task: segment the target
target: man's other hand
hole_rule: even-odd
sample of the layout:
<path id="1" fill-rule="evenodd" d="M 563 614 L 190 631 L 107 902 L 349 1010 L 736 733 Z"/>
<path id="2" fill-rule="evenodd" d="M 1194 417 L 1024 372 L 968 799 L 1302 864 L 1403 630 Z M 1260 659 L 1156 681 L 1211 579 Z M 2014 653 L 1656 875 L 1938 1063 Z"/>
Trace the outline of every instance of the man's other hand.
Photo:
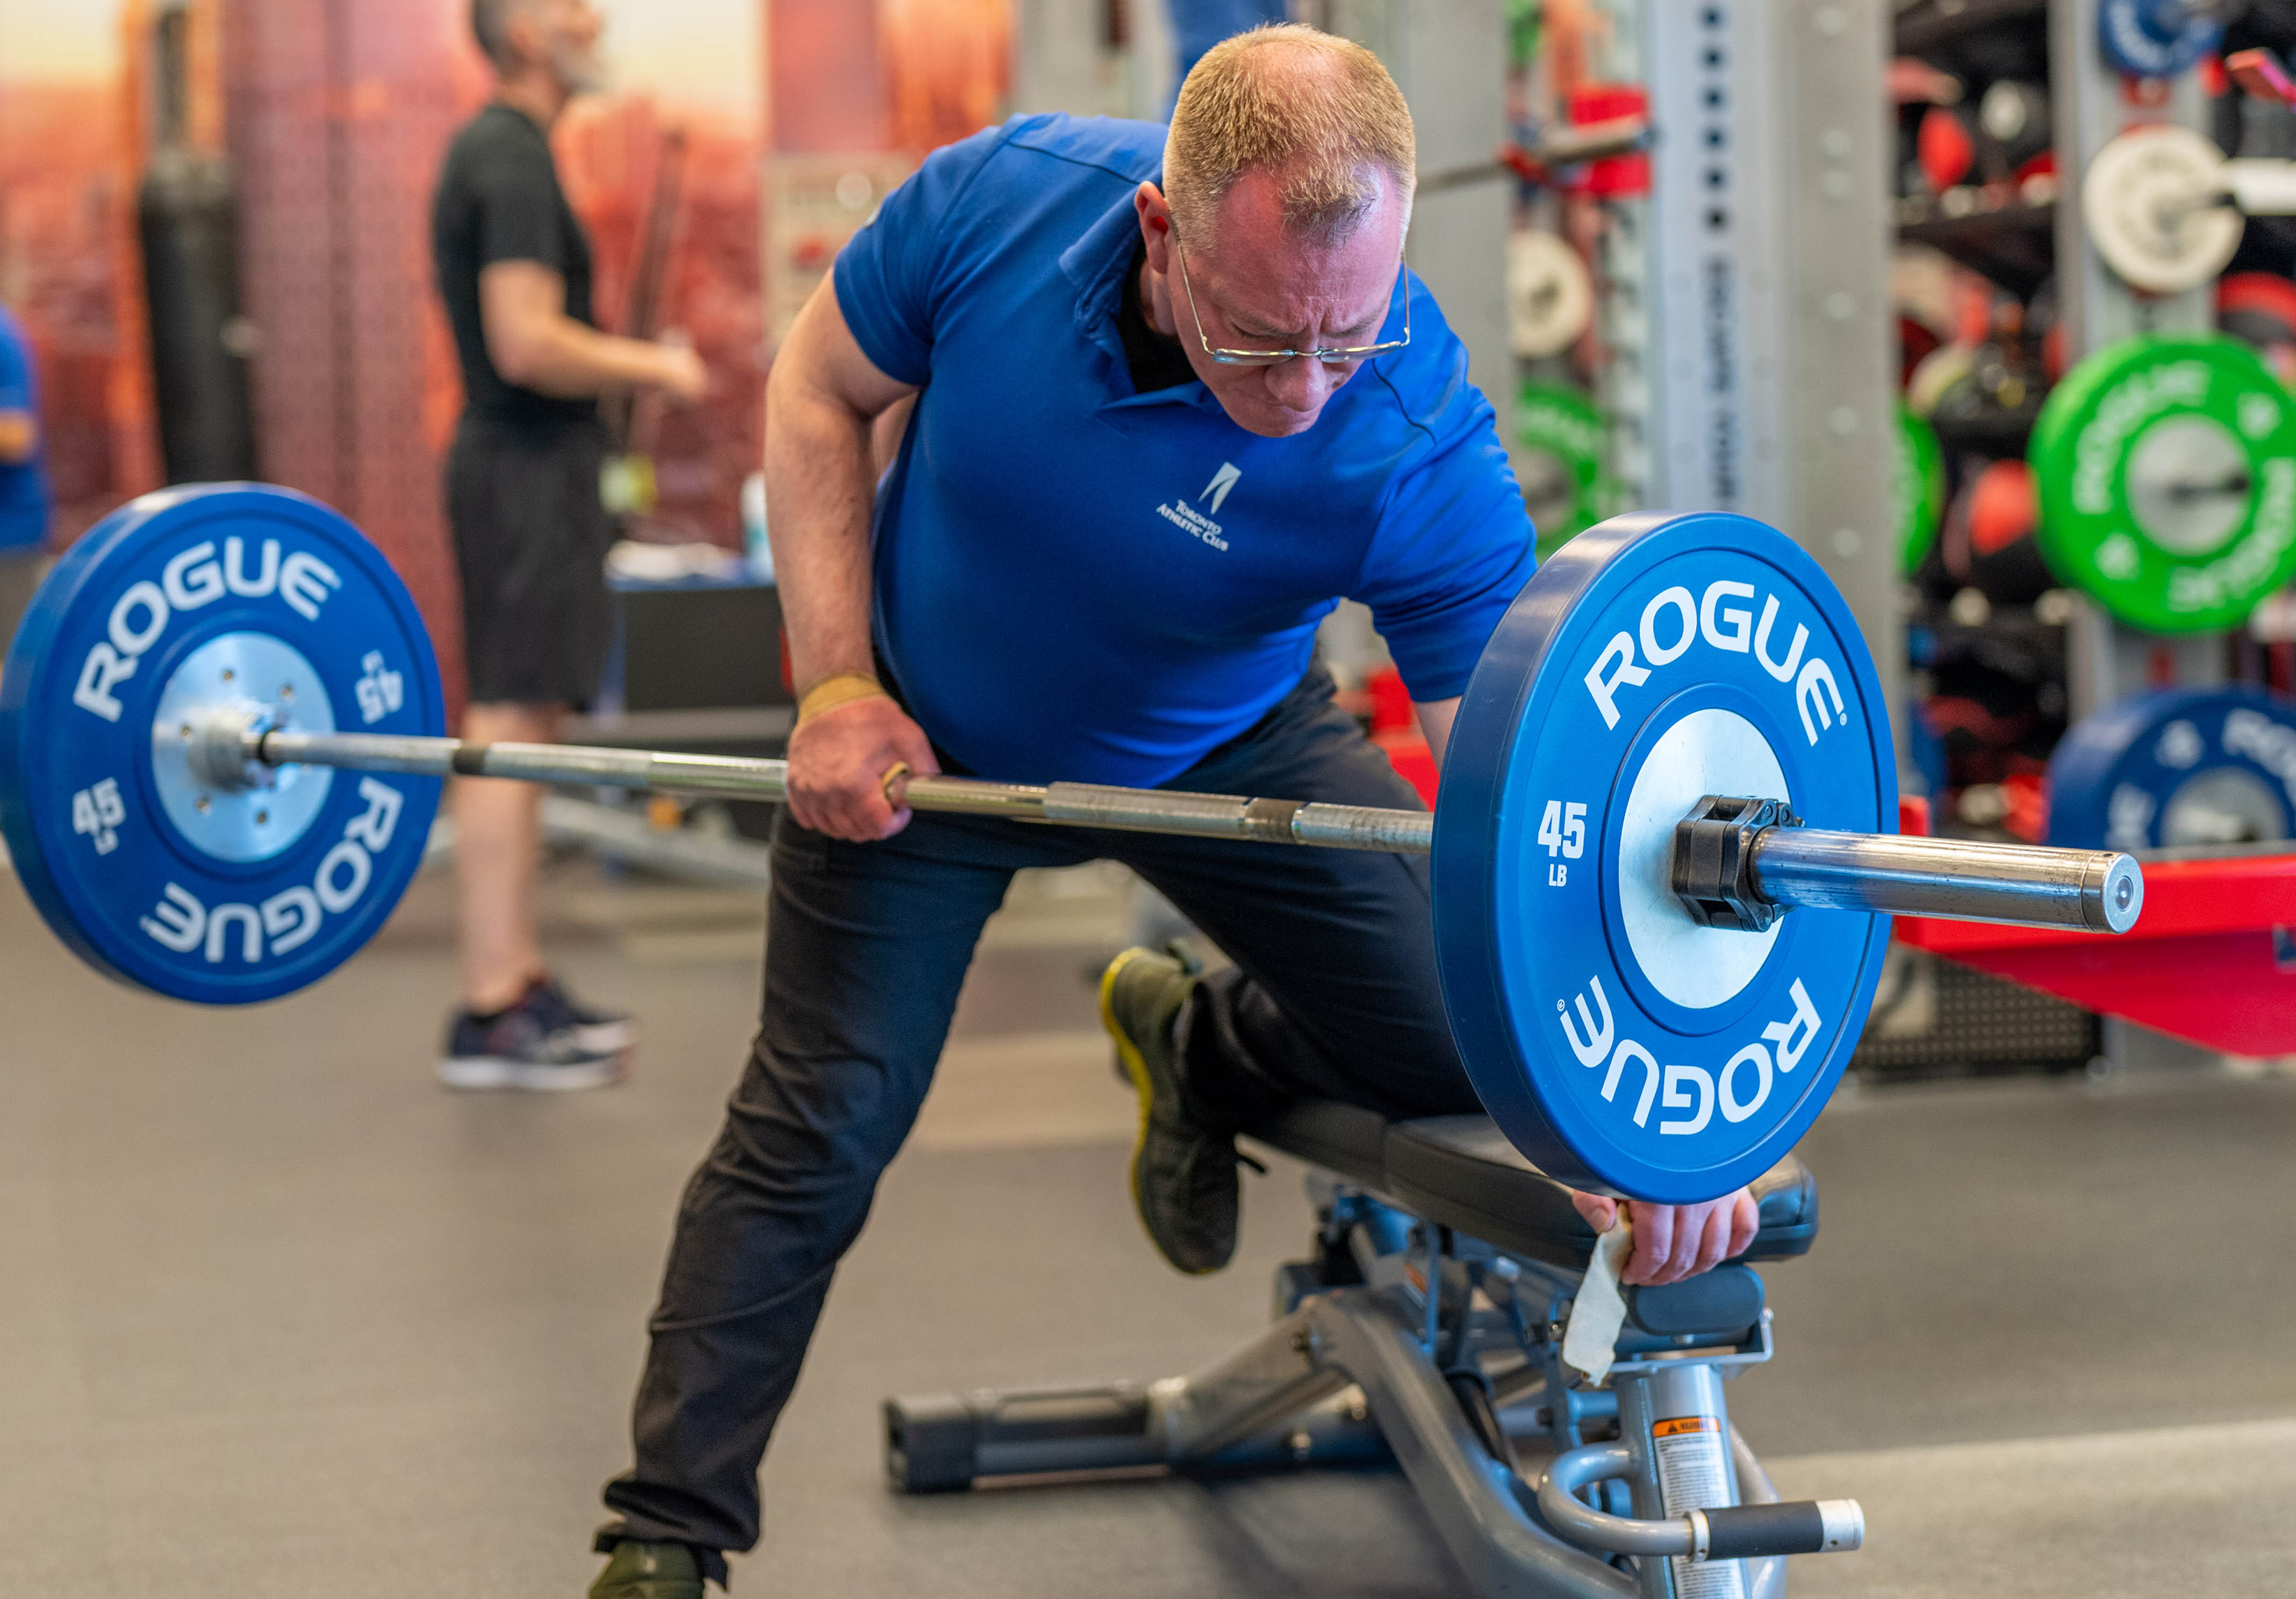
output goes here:
<path id="1" fill-rule="evenodd" d="M 791 736 L 788 750 L 788 804 L 796 820 L 807 828 L 849 841 L 868 842 L 888 839 L 906 825 L 913 813 L 889 801 L 882 778 L 900 762 L 914 775 L 937 775 L 939 770 L 923 731 L 888 696 L 873 694 L 823 711 L 804 720 Z"/>
<path id="2" fill-rule="evenodd" d="M 1689 1205 L 1667 1205 L 1626 1201 L 1632 1226 L 1633 1252 L 1620 1280 L 1627 1285 L 1656 1285 L 1673 1283 L 1706 1271 L 1749 1248 L 1759 1227 L 1759 1210 L 1749 1191 L 1743 1188 L 1723 1199 Z M 1583 1192 L 1573 1192 L 1573 1203 L 1579 1215 L 1599 1234 L 1608 1231 L 1616 1222 L 1620 1201 Z"/>
<path id="3" fill-rule="evenodd" d="M 683 405 L 696 405 L 706 397 L 709 385 L 708 368 L 690 343 L 681 338 L 666 338 L 658 348 L 663 363 L 660 387 L 668 397 Z"/>

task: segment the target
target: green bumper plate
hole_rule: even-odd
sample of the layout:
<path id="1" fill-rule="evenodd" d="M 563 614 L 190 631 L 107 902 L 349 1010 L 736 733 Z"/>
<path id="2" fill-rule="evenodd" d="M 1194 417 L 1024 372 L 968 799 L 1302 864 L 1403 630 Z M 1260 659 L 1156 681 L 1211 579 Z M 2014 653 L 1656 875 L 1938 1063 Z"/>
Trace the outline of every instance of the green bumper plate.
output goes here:
<path id="1" fill-rule="evenodd" d="M 2226 630 L 2243 624 L 2259 603 L 2296 575 L 2296 403 L 2252 350 L 2236 340 L 2212 335 L 2144 336 L 2112 345 L 2079 364 L 2052 392 L 2038 420 L 2030 450 L 2041 502 L 2040 546 L 2054 571 L 2130 625 L 2163 635 Z"/>
<path id="2" fill-rule="evenodd" d="M 1554 385 L 1530 381 L 1519 392 L 1514 420 L 1524 496 L 1536 529 L 1538 558 L 1543 562 L 1565 542 L 1604 517 L 1608 511 L 1607 422 L 1600 411 L 1581 392 Z"/>
<path id="3" fill-rule="evenodd" d="M 1898 406 L 1898 450 L 1893 496 L 1898 529 L 1902 574 L 1910 578 L 1917 572 L 1938 537 L 1946 497 L 1946 477 L 1941 448 L 1933 428 L 1901 400 Z"/>

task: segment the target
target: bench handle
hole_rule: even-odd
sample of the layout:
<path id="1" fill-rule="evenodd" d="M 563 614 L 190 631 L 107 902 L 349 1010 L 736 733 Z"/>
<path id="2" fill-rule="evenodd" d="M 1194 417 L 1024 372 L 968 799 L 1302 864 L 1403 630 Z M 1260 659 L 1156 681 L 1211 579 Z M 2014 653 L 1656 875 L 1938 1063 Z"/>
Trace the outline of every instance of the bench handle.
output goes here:
<path id="1" fill-rule="evenodd" d="M 1690 1511 L 1686 1517 L 1693 1529 L 1693 1556 L 1702 1561 L 1853 1551 L 1862 1546 L 1865 1527 L 1862 1509 L 1856 1500 L 1783 1502 Z"/>
<path id="2" fill-rule="evenodd" d="M 1685 1557 L 1702 1561 L 1850 1551 L 1861 1547 L 1864 1533 L 1863 1511 L 1855 1500 L 1801 1501 L 1693 1510 L 1683 1516 L 1661 1521 L 1613 1516 L 1588 1507 L 1575 1497 L 1575 1490 L 1589 1483 L 1625 1476 L 1633 1469 L 1633 1454 L 1623 1442 L 1588 1445 L 1558 1456 L 1540 1477 L 1536 1493 L 1541 1514 L 1556 1531 L 1587 1546 L 1617 1554 Z"/>

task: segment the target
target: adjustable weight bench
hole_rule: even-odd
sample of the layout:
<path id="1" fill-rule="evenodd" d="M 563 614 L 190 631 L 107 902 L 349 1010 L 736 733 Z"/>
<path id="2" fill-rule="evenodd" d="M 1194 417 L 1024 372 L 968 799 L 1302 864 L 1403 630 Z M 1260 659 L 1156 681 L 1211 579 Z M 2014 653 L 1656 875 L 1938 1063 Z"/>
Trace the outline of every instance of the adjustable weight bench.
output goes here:
<path id="1" fill-rule="evenodd" d="M 1308 1258 L 1277 1269 L 1273 1326 L 1228 1358 L 1194 1375 L 1141 1384 L 899 1397 L 884 1404 L 888 1468 L 895 1486 L 912 1494 L 958 1490 L 985 1480 L 1155 1468 L 1208 1474 L 1390 1459 L 1399 1464 L 1475 1594 L 1596 1599 L 1770 1599 L 1784 1591 L 1785 1554 L 1855 1548 L 1863 1538 L 1862 1513 L 1849 1500 L 1782 1504 L 1755 1456 L 1729 1423 L 1722 1378 L 1771 1356 L 1770 1315 L 1752 1262 L 1807 1253 L 1818 1228 L 1815 1178 L 1791 1156 L 1755 1183 L 1760 1230 L 1744 1255 L 1703 1275 L 1664 1287 L 1629 1288 L 1611 1372 L 1597 1384 L 1562 1363 L 1562 1349 L 1595 1242 L 1562 1185 L 1529 1165 L 1484 1116 L 1392 1121 L 1344 1103 L 1305 1103 L 1245 1134 L 1307 1163 L 1316 1225 Z"/>

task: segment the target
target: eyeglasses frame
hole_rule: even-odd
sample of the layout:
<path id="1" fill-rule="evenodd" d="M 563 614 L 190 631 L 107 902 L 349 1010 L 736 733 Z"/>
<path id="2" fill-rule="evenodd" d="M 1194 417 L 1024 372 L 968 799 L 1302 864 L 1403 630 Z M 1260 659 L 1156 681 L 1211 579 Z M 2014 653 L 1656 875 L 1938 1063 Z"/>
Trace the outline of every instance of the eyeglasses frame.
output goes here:
<path id="1" fill-rule="evenodd" d="M 1326 365 L 1356 364 L 1383 353 L 1407 347 L 1411 339 L 1411 316 L 1406 266 L 1398 261 L 1398 287 L 1401 293 L 1405 321 L 1402 339 L 1361 347 L 1339 347 L 1267 351 L 1219 348 L 1210 346 L 1193 298 L 1182 246 L 1176 231 L 1171 234 L 1185 297 L 1206 357 L 1218 365 L 1242 366 L 1274 366 L 1293 359 L 1314 359 Z"/>

